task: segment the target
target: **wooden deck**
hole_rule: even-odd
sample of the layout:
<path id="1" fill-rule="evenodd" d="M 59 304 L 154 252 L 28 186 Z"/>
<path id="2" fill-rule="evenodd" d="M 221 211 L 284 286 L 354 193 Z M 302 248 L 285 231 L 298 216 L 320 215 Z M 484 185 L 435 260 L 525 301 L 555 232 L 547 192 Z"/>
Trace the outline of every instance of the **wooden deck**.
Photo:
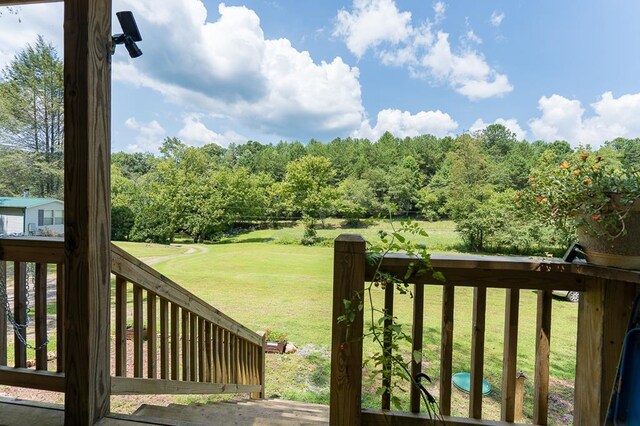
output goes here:
<path id="1" fill-rule="evenodd" d="M 162 406 L 143 405 L 132 415 L 111 414 L 96 424 L 103 426 L 157 425 L 168 426 L 199 426 L 215 424 L 245 426 L 264 426 L 325 425 L 329 423 L 328 406 L 272 399 L 268 400 L 237 401 L 202 405 L 186 405 L 172 404 L 166 407 Z M 0 426 L 21 426 L 27 424 L 42 426 L 59 426 L 64 424 L 64 410 L 62 405 L 44 403 L 4 398 L 0 398 Z"/>

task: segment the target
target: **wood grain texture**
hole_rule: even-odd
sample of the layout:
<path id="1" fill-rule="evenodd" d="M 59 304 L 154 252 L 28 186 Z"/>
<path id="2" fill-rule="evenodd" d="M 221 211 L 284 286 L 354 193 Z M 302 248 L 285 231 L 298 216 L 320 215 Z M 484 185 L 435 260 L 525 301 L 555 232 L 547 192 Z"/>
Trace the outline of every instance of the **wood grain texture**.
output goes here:
<path id="1" fill-rule="evenodd" d="M 27 319 L 27 302 L 26 279 L 26 263 L 22 262 L 14 262 L 14 318 L 17 324 L 25 324 Z M 22 342 L 26 337 L 26 328 L 21 328 L 18 330 L 14 330 L 14 363 L 15 367 L 26 368 L 26 347 Z"/>
<path id="2" fill-rule="evenodd" d="M 482 416 L 482 385 L 484 366 L 484 349 L 485 329 L 486 307 L 486 288 L 474 288 L 473 323 L 472 329 L 471 362 L 471 369 L 469 409 L 469 418 L 480 419 Z"/>
<path id="3" fill-rule="evenodd" d="M 64 263 L 58 263 L 56 271 L 56 298 L 57 308 L 56 315 L 57 325 L 56 329 L 57 335 L 56 349 L 57 353 L 56 368 L 58 373 L 64 372 L 65 360 L 65 355 L 64 351 L 65 345 L 65 288 L 64 267 Z"/>
<path id="4" fill-rule="evenodd" d="M 198 368 L 198 343 L 199 337 L 197 331 L 198 317 L 192 313 L 189 320 L 189 341 L 190 345 L 189 350 L 190 380 L 194 382 L 198 380 L 198 374 L 197 376 Z"/>
<path id="5" fill-rule="evenodd" d="M 47 332 L 47 263 L 36 263 L 35 267 L 34 292 L 35 304 L 34 302 L 35 316 L 35 322 L 36 370 L 47 370 L 48 366 L 47 341 L 48 343 Z"/>
<path id="6" fill-rule="evenodd" d="M 206 359 L 205 364 L 205 370 L 206 372 L 205 379 L 207 382 L 214 383 L 213 362 L 213 334 L 212 330 L 213 326 L 210 322 L 205 322 L 205 353 Z"/>
<path id="7" fill-rule="evenodd" d="M 424 313 L 424 285 L 414 284 L 413 311 L 412 340 L 412 354 L 418 352 L 423 354 L 423 335 Z M 412 385 L 410 389 L 410 411 L 413 413 L 419 413 L 421 400 L 420 390 L 416 386 Z M 410 369 L 412 378 L 415 379 L 416 375 L 422 372 L 422 360 L 416 362 L 413 356 L 411 356 Z"/>
<path id="8" fill-rule="evenodd" d="M 244 393 L 259 392 L 261 388 L 257 385 L 218 384 L 197 382 L 139 378 L 129 378 L 113 377 L 111 390 L 112 394 L 124 395 L 145 394 L 211 394 Z"/>
<path id="9" fill-rule="evenodd" d="M 332 333 L 331 354 L 330 418 L 330 423 L 338 425 L 359 425 L 361 419 L 362 353 L 363 311 L 356 311 L 355 319 L 348 329 L 344 323 L 338 323 L 338 317 L 345 314 L 344 300 L 351 300 L 355 294 L 363 295 L 364 287 L 365 262 L 365 240 L 360 236 L 343 234 L 336 238 L 334 246 Z"/>
<path id="10" fill-rule="evenodd" d="M 370 409 L 367 409 L 362 411 L 362 426 L 422 426 L 432 424 L 427 414 L 421 414 Z M 438 420 L 433 423 L 437 425 L 456 426 L 516 426 L 520 423 L 511 423 L 500 421 L 485 420 L 444 416 L 442 416 L 442 422 Z"/>
<path id="11" fill-rule="evenodd" d="M 179 320 L 180 322 L 179 307 L 173 303 L 171 305 L 171 361 L 170 359 L 171 367 L 171 380 L 180 380 L 180 327 Z"/>
<path id="12" fill-rule="evenodd" d="M 127 303 L 127 281 L 122 277 L 116 275 L 115 290 L 115 372 L 116 376 L 126 377 L 126 372 L 127 358 L 126 339 Z"/>
<path id="13" fill-rule="evenodd" d="M 385 389 L 385 390 L 381 397 L 381 407 L 384 411 L 390 409 L 391 393 L 392 366 L 391 357 L 393 356 L 392 347 L 392 332 L 391 327 L 393 323 L 394 307 L 394 295 L 395 285 L 386 285 L 384 291 L 384 308 L 385 316 L 383 334 L 383 354 L 385 358 L 382 364 L 382 385 Z"/>
<path id="14" fill-rule="evenodd" d="M 23 237 L 0 237 L 0 259 L 7 261 L 32 262 L 53 263 L 64 263 L 64 244 L 62 238 Z"/>
<path id="15" fill-rule="evenodd" d="M 442 306 L 441 336 L 440 365 L 440 399 L 439 403 L 443 415 L 451 415 L 452 375 L 452 364 L 453 342 L 454 318 L 455 286 L 443 285 Z"/>
<path id="16" fill-rule="evenodd" d="M 133 355 L 134 377 L 143 377 L 143 330 L 144 326 L 143 319 L 143 292 L 142 287 L 134 284 L 133 287 Z"/>
<path id="17" fill-rule="evenodd" d="M 206 353 L 206 345 L 205 324 L 205 320 L 199 317 L 198 322 L 198 379 L 201 383 L 206 381 L 206 362 L 207 358 Z"/>
<path id="18" fill-rule="evenodd" d="M 109 412 L 110 397 L 110 319 L 110 269 L 111 265 L 110 234 L 110 141 L 111 39 L 111 0 L 66 0 L 64 11 L 64 154 L 65 280 L 66 284 L 65 301 L 66 310 L 65 331 L 65 424 L 92 424 Z"/>
<path id="19" fill-rule="evenodd" d="M 169 302 L 165 299 L 161 298 L 159 303 L 160 307 L 160 379 L 170 379 L 170 368 L 169 364 L 170 354 L 169 323 Z"/>
<path id="20" fill-rule="evenodd" d="M 192 338 L 189 332 L 190 330 L 189 323 L 189 312 L 185 309 L 181 309 L 181 322 L 182 330 L 181 334 L 182 348 L 182 358 L 181 356 L 182 364 L 182 381 L 189 381 L 191 377 L 191 369 L 189 351 L 190 353 L 190 338 Z"/>
<path id="21" fill-rule="evenodd" d="M 42 370 L 36 370 L 24 368 L 13 368 L 4 366 L 0 366 L 0 383 L 4 385 L 59 392 L 65 392 L 65 376 L 61 373 L 50 372 Z"/>
<path id="22" fill-rule="evenodd" d="M 157 378 L 157 311 L 156 295 L 150 292 L 147 292 L 147 377 L 152 378 Z"/>
<path id="23" fill-rule="evenodd" d="M 502 389 L 501 421 L 513 422 L 515 418 L 516 392 L 517 342 L 518 338 L 519 310 L 519 302 L 520 298 L 518 289 L 507 289 L 505 299 L 504 347 L 503 352 Z"/>
<path id="24" fill-rule="evenodd" d="M 534 423 L 540 425 L 546 425 L 548 417 L 549 377 L 550 339 L 551 335 L 551 321 L 552 295 L 550 291 L 544 290 L 538 290 L 536 330 L 536 352 L 534 378 Z"/>
<path id="25" fill-rule="evenodd" d="M 47 3 L 55 3 L 65 1 L 63 0 L 0 0 L 0 6 L 17 6 L 30 4 Z"/>
<path id="26" fill-rule="evenodd" d="M 8 345 L 7 332 L 7 313 L 4 304 L 0 303 L 0 366 L 6 366 L 8 357 L 7 350 Z M 6 271 L 6 263 L 4 260 L 0 260 L 0 281 L 6 283 L 7 276 Z"/>

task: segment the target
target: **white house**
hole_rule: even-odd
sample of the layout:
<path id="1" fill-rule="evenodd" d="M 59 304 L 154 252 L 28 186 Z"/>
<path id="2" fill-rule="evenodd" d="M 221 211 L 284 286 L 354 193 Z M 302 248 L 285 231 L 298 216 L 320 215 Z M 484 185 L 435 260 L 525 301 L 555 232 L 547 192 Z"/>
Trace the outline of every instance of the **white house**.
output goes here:
<path id="1" fill-rule="evenodd" d="M 0 197 L 0 235 L 5 234 L 51 235 L 62 235 L 64 232 L 64 203 L 60 200 L 49 198 L 7 197 Z"/>

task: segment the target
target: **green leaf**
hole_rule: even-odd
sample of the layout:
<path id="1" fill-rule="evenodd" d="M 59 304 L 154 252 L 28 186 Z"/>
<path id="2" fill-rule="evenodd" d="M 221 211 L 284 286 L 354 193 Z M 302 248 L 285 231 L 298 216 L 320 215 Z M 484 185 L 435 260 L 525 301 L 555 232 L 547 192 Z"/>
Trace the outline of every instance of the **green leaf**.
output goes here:
<path id="1" fill-rule="evenodd" d="M 422 355 L 421 351 L 417 350 L 414 350 L 412 356 L 413 354 L 413 359 L 414 363 L 419 364 L 422 362 Z"/>
<path id="2" fill-rule="evenodd" d="M 436 271 L 434 272 L 433 273 L 433 278 L 437 280 L 437 281 L 444 282 L 445 280 L 445 278 L 442 272 Z"/>
<path id="3" fill-rule="evenodd" d="M 404 243 L 406 241 L 405 237 L 400 234 L 401 233 L 394 232 L 393 235 L 400 243 Z"/>

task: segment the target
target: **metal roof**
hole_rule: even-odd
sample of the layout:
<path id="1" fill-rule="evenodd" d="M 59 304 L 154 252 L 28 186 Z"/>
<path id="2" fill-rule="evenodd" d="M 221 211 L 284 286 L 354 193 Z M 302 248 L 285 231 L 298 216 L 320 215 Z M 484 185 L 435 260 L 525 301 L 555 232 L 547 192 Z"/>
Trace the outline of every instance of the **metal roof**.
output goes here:
<path id="1" fill-rule="evenodd" d="M 0 208 L 4 207 L 15 208 L 30 208 L 45 204 L 53 202 L 64 203 L 61 201 L 56 199 L 50 198 L 36 198 L 14 197 L 0 197 Z"/>

